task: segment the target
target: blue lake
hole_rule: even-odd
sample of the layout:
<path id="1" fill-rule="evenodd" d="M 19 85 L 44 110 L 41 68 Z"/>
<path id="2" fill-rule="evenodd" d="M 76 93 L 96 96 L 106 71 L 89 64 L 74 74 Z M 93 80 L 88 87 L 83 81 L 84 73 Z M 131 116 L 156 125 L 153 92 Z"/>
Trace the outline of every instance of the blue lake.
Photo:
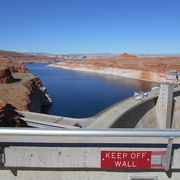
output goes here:
<path id="1" fill-rule="evenodd" d="M 129 97 L 133 95 L 135 90 L 143 90 L 147 91 L 151 89 L 152 86 L 157 86 L 157 83 L 148 82 L 131 79 L 118 77 L 118 76 L 103 75 L 83 72 L 63 69 L 50 67 L 46 64 L 26 64 L 31 73 L 37 76 L 41 79 L 49 94 L 53 100 L 53 105 L 49 108 L 43 110 L 43 113 L 72 117 L 87 117 L 92 116 L 119 101 Z"/>

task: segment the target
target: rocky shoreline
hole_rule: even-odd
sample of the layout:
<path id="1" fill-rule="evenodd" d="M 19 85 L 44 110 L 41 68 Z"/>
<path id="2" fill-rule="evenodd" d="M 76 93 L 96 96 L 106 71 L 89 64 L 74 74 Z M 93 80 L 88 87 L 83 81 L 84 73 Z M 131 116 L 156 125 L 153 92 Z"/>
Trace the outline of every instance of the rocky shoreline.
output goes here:
<path id="1" fill-rule="evenodd" d="M 52 100 L 48 94 L 46 90 L 46 86 L 45 88 L 39 78 L 35 77 L 34 78 L 29 81 L 31 82 L 27 82 L 26 86 L 28 87 L 29 91 L 29 97 L 28 95 L 29 100 L 29 104 L 27 106 L 27 110 L 33 112 L 41 112 L 43 107 L 51 106 L 52 104 Z"/>
<path id="2" fill-rule="evenodd" d="M 161 83 L 164 82 L 164 83 L 169 81 L 172 78 L 166 73 L 159 72 L 147 71 L 145 72 L 141 70 L 127 69 L 116 68 L 108 67 L 103 67 L 89 66 L 88 65 L 83 67 L 84 66 L 78 66 L 78 64 L 75 68 L 75 66 L 68 65 L 62 62 L 55 64 L 51 64 L 48 66 L 54 67 L 66 69 L 78 71 L 82 71 L 86 72 L 97 73 L 102 74 L 119 76 L 129 78 L 146 81 L 149 81 Z"/>

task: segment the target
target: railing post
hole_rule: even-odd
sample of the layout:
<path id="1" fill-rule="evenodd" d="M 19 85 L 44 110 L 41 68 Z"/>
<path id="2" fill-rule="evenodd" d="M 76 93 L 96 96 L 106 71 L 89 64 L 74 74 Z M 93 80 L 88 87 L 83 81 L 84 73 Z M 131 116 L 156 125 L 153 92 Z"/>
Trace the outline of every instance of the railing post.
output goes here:
<path id="1" fill-rule="evenodd" d="M 172 164 L 172 151 L 173 143 L 173 139 L 171 136 L 168 141 L 167 149 L 165 159 L 165 163 L 164 161 L 163 166 L 165 170 L 165 171 L 169 171 Z"/>

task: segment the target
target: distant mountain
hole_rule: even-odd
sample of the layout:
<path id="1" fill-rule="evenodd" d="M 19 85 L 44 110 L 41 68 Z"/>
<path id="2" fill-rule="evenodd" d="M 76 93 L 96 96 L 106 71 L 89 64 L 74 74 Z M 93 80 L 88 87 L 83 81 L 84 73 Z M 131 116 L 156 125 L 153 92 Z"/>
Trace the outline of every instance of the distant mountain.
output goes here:
<path id="1" fill-rule="evenodd" d="M 25 54 L 29 55 L 42 56 L 57 56 L 57 54 L 48 53 L 44 52 L 22 52 Z"/>
<path id="2" fill-rule="evenodd" d="M 43 55 L 35 54 L 37 55 L 33 54 L 24 53 L 13 51 L 8 51 L 0 50 L 0 59 L 1 61 L 8 60 L 13 60 L 23 62 L 28 62 L 43 61 L 41 62 L 45 61 L 49 61 L 57 59 L 56 58 L 55 56 Z"/>

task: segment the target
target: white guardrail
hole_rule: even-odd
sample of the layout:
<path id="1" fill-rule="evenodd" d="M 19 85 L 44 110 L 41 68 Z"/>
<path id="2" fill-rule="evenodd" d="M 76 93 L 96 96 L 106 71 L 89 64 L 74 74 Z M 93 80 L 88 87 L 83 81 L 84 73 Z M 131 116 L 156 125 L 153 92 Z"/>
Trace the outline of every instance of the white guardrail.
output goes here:
<path id="1" fill-rule="evenodd" d="M 72 145 L 67 149 L 63 151 L 71 153 L 75 153 L 75 151 L 73 148 L 79 148 L 77 152 L 85 151 L 84 147 L 89 144 L 88 148 L 95 149 L 98 158 L 104 159 L 103 156 L 104 151 L 102 149 L 103 146 L 105 149 L 110 148 L 110 151 L 107 156 L 105 155 L 106 158 L 111 158 L 109 154 L 112 154 L 112 161 L 115 155 L 113 151 L 113 143 L 120 144 L 119 149 L 119 153 L 124 153 L 124 157 L 132 155 L 131 151 L 137 155 L 140 154 L 143 156 L 148 155 L 147 159 L 151 158 L 151 165 L 148 161 L 147 164 L 148 166 L 152 165 L 161 164 L 163 168 L 167 171 L 171 168 L 172 163 L 173 145 L 176 145 L 176 149 L 180 149 L 180 130 L 174 129 L 109 129 L 102 129 L 98 130 L 88 129 L 48 129 L 26 128 L 0 128 L 0 142 L 2 153 L 2 158 L 1 162 L 5 164 L 6 167 L 11 166 L 19 167 L 18 166 L 19 159 L 23 159 L 24 161 L 19 162 L 20 167 L 27 161 L 32 158 L 27 153 L 32 154 L 33 150 L 41 156 L 44 152 L 44 156 L 49 158 L 52 156 L 53 152 L 57 150 L 57 148 L 66 148 L 68 143 Z M 152 154 L 153 153 L 152 148 L 163 148 L 162 154 L 157 156 Z M 88 150 L 91 155 L 87 156 L 91 159 L 92 151 Z M 125 152 L 123 148 L 127 148 L 130 149 Z M 3 156 L 5 157 L 6 161 L 3 161 Z M 28 162 L 24 167 L 29 166 Z M 156 143 L 156 147 L 151 146 Z M 133 152 L 135 148 L 138 152 Z M 25 159 L 24 160 L 25 155 L 29 157 Z M 34 160 L 37 164 L 40 162 Z M 16 151 L 19 152 L 14 156 Z M 112 145 L 108 147 L 108 143 Z M 135 146 L 131 146 L 132 144 L 136 144 Z M 65 164 L 61 164 L 62 168 Z M 74 167 L 79 166 L 79 163 Z M 96 145 L 90 145 L 94 143 Z M 34 146 L 37 149 L 33 149 Z M 24 151 L 26 153 L 23 155 Z M 48 152 L 50 154 L 45 154 Z M 100 166 L 103 167 L 103 164 Z M 53 144 L 50 146 L 48 145 Z"/>
<path id="2" fill-rule="evenodd" d="M 0 128 L 0 136 L 4 135 L 25 136 L 73 136 L 78 136 L 99 137 L 166 137 L 164 138 L 172 137 L 177 138 L 175 137 L 180 137 L 180 130 L 174 129 L 161 129 L 163 130 L 157 129 L 122 129 L 118 128 L 110 129 L 101 129 L 97 130 L 89 129 L 63 129 L 46 129 L 28 128 Z"/>

